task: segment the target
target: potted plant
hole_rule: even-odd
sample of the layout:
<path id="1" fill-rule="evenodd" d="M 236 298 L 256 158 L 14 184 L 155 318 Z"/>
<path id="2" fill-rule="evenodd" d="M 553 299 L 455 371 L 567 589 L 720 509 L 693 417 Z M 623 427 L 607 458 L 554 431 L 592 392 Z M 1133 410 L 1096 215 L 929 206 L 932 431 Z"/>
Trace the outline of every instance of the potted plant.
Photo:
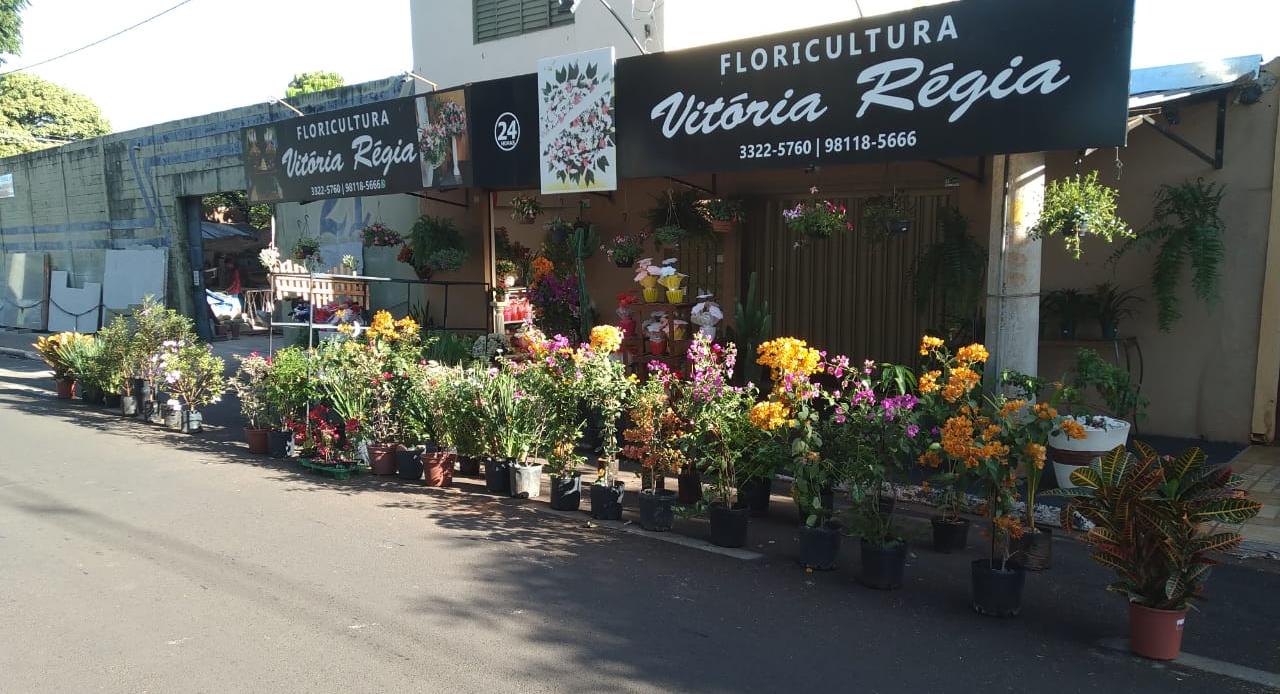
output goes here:
<path id="1" fill-rule="evenodd" d="M 387 247 L 398 246 L 403 243 L 403 237 L 397 232 L 388 227 L 378 220 L 364 227 L 360 232 L 363 247 Z"/>
<path id="2" fill-rule="evenodd" d="M 981 403 L 974 391 L 981 381 L 981 369 L 988 356 L 984 346 L 976 343 L 961 348 L 953 354 L 940 338 L 923 335 L 918 353 L 927 360 L 917 380 L 917 389 L 921 406 L 921 426 L 931 433 L 917 461 L 920 465 L 934 472 L 929 481 L 930 486 L 938 488 L 938 515 L 931 518 L 934 551 L 947 553 L 963 550 L 967 544 L 970 521 L 959 514 L 965 507 L 965 489 L 980 458 L 974 455 L 974 447 L 985 446 L 992 442 L 975 443 L 971 436 L 973 423 Z"/>
<path id="3" fill-rule="evenodd" d="M 1130 648 L 1135 654 L 1166 661 L 1178 657 L 1188 607 L 1200 597 L 1214 561 L 1208 553 L 1228 550 L 1241 544 L 1241 534 L 1219 527 L 1210 535 L 1205 528 L 1209 524 L 1239 525 L 1257 514 L 1263 506 L 1238 488 L 1242 480 L 1226 466 L 1209 466 L 1201 449 L 1193 448 L 1176 457 L 1158 455 L 1155 450 L 1139 442 L 1133 455 L 1120 446 L 1072 474 L 1073 489 L 1056 491 L 1069 501 L 1061 512 L 1062 526 L 1071 528 L 1076 514 L 1093 523 L 1085 538 L 1094 546 L 1093 560 L 1115 571 L 1118 579 L 1107 588 L 1128 597 L 1130 618 Z"/>
<path id="4" fill-rule="evenodd" d="M 416 221 L 402 247 L 398 259 L 412 266 L 420 280 L 429 280 L 435 273 L 455 271 L 461 268 L 466 262 L 469 256 L 463 237 L 452 220 L 447 218 L 423 215 Z"/>
<path id="5" fill-rule="evenodd" d="M 132 366 L 128 369 L 135 377 L 130 390 L 138 399 L 139 414 L 149 421 L 162 423 L 164 414 L 157 401 L 157 390 L 164 377 L 155 368 L 158 353 L 166 342 L 194 342 L 197 338 L 190 318 L 156 301 L 149 296 L 144 298 L 142 305 L 132 311 L 129 320 L 133 329 L 128 351 Z"/>
<path id="6" fill-rule="evenodd" d="M 1021 565 L 1027 570 L 1038 571 L 1049 569 L 1052 561 L 1052 528 L 1037 524 L 1036 503 L 1045 464 L 1049 437 L 1055 431 L 1062 431 L 1067 438 L 1084 436 L 1083 430 L 1058 413 L 1066 389 L 1055 387 L 1049 390 L 1041 379 L 1006 369 L 1001 375 L 1000 381 L 1006 391 L 1011 391 L 1018 397 L 1008 397 L 1002 394 L 991 397 L 990 420 L 1003 431 L 998 438 L 1008 450 L 1009 459 L 1023 481 L 1025 509 L 1024 526 L 1014 541 Z"/>
<path id="7" fill-rule="evenodd" d="M 892 237 L 904 235 L 910 231 L 912 224 L 911 218 L 913 213 L 910 199 L 903 193 L 895 192 L 872 196 L 863 201 L 861 216 L 863 234 L 871 241 L 878 242 Z"/>
<path id="8" fill-rule="evenodd" d="M 108 393 L 106 405 L 117 407 L 123 416 L 134 416 L 137 411 L 137 400 L 132 391 L 135 366 L 131 351 L 132 347 L 133 329 L 128 319 L 124 316 L 117 315 L 97 333 L 96 340 L 101 344 L 100 365 L 104 390 Z"/>
<path id="9" fill-rule="evenodd" d="M 677 191 L 668 189 L 655 197 L 655 204 L 647 211 L 647 219 L 658 248 L 676 248 L 685 238 L 710 236 L 711 225 L 700 205 L 700 197 L 697 191 L 690 189 Z"/>
<path id="10" fill-rule="evenodd" d="M 1059 322 L 1058 337 L 1065 340 L 1076 340 L 1078 324 L 1084 319 L 1097 315 L 1093 297 L 1077 289 L 1068 288 L 1050 291 L 1043 296 L 1041 303 L 1042 311 L 1045 317 L 1054 316 Z"/>
<path id="11" fill-rule="evenodd" d="M 345 421 L 333 409 L 318 403 L 306 409 L 306 420 L 290 420 L 287 425 L 294 438 L 293 442 L 304 466 L 333 472 L 350 473 L 358 467 L 354 445 L 355 437 L 359 434 L 360 424 L 354 421 Z"/>
<path id="12" fill-rule="evenodd" d="M 1117 339 L 1120 320 L 1133 316 L 1135 312 L 1132 306 L 1143 301 L 1140 297 L 1136 296 L 1134 289 L 1121 290 L 1110 282 L 1105 282 L 1096 286 L 1090 298 L 1094 311 L 1099 322 L 1102 339 Z"/>
<path id="13" fill-rule="evenodd" d="M 1193 291 L 1196 297 L 1210 306 L 1218 301 L 1221 268 L 1225 255 L 1225 225 L 1218 213 L 1224 192 L 1221 186 L 1198 179 L 1174 185 L 1162 185 L 1156 193 L 1153 220 L 1139 235 L 1126 241 L 1112 257 L 1112 262 L 1136 246 L 1148 247 L 1159 246 L 1152 265 L 1152 287 L 1156 299 L 1158 323 L 1161 330 L 1167 333 L 1181 317 L 1179 289 L 1185 266 L 1190 265 Z"/>
<path id="14" fill-rule="evenodd" d="M 531 451 L 540 440 L 544 423 L 542 418 L 540 402 L 523 388 L 518 375 L 507 367 L 488 371 L 477 410 L 480 416 L 479 422 L 485 439 L 485 448 L 489 456 L 485 461 L 485 477 L 487 490 L 491 493 L 508 495 L 519 498 L 536 498 L 540 492 L 541 465 L 528 460 Z"/>
<path id="15" fill-rule="evenodd" d="M 318 264 L 321 260 L 321 252 L 319 240 L 315 238 L 303 235 L 298 238 L 293 247 L 292 252 L 292 258 L 305 264 L 308 268 L 312 268 Z"/>
<path id="16" fill-rule="evenodd" d="M 73 332 L 64 332 L 53 335 L 40 337 L 33 345 L 35 349 L 52 371 L 57 389 L 57 398 L 62 399 L 71 399 L 74 391 L 74 376 L 67 358 L 68 350 L 73 349 L 72 344 L 87 339 L 92 340 L 92 336 L 88 336 Z"/>
<path id="17" fill-rule="evenodd" d="M 290 442 L 296 438 L 292 424 L 305 421 L 309 403 L 320 397 L 313 376 L 313 354 L 299 347 L 291 346 L 277 351 L 268 360 L 268 369 L 264 385 L 264 395 L 269 412 L 273 415 L 273 429 L 268 432 L 268 454 L 274 458 L 283 458 L 288 455 Z"/>
<path id="18" fill-rule="evenodd" d="M 212 349 L 206 344 L 177 341 L 165 343 L 159 353 L 159 369 L 163 373 L 167 391 L 178 399 L 180 406 L 180 430 L 186 433 L 199 433 L 202 428 L 202 417 L 199 408 L 218 402 L 228 386 L 223 376 L 225 365 L 223 359 L 213 354 Z"/>
<path id="19" fill-rule="evenodd" d="M 816 198 L 818 187 L 810 187 L 811 198 L 797 203 L 792 207 L 783 210 L 784 221 L 788 229 L 807 238 L 823 240 L 830 238 L 837 233 L 853 230 L 853 225 L 848 219 L 846 206 L 824 199 L 820 200 Z"/>
<path id="20" fill-rule="evenodd" d="M 523 224 L 533 224 L 537 216 L 543 212 L 543 208 L 537 198 L 531 195 L 523 194 L 517 194 L 512 197 L 510 203 L 512 211 L 511 214 L 512 219 L 516 220 Z"/>
<path id="21" fill-rule="evenodd" d="M 1132 238 L 1135 232 L 1117 215 L 1116 202 L 1119 193 L 1113 188 L 1099 183 L 1097 170 L 1084 175 L 1077 175 L 1052 181 L 1046 186 L 1040 218 L 1030 231 L 1030 237 L 1036 240 L 1060 234 L 1067 250 L 1075 260 L 1079 260 L 1082 253 L 1082 241 L 1086 235 L 1093 235 L 1110 243 L 1117 237 Z"/>
<path id="22" fill-rule="evenodd" d="M 620 268 L 629 268 L 636 262 L 643 250 L 643 236 L 637 237 L 626 235 L 618 235 L 601 247 L 610 261 Z"/>
<path id="23" fill-rule="evenodd" d="M 845 461 L 843 468 L 851 503 L 845 526 L 849 534 L 860 539 L 860 557 L 859 582 L 869 587 L 886 590 L 902 587 L 907 547 L 894 524 L 895 497 L 885 495 L 891 478 L 903 470 L 913 457 L 920 432 L 917 396 L 911 392 L 915 381 L 909 369 L 886 364 L 881 367 L 877 382 L 875 362 L 868 360 L 859 368 L 848 368 L 842 357 L 824 369 L 828 376 L 839 379 L 838 395 L 833 393 L 833 405 L 824 421 L 824 453 Z"/>
<path id="24" fill-rule="evenodd" d="M 768 517 L 774 478 L 779 470 L 785 469 L 790 461 L 789 450 L 784 442 L 774 437 L 769 437 L 758 445 L 744 451 L 739 463 L 739 484 L 738 497 L 747 507 L 751 517 Z"/>
<path id="25" fill-rule="evenodd" d="M 105 403 L 105 394 L 103 388 L 103 344 L 90 336 L 90 340 L 84 341 L 71 351 L 70 357 L 73 361 L 71 366 L 74 377 L 81 387 L 80 392 L 82 399 L 90 404 L 101 405 Z"/>
<path id="26" fill-rule="evenodd" d="M 1051 433 L 1048 440 L 1049 452 L 1059 487 L 1071 487 L 1070 475 L 1075 469 L 1087 465 L 1092 459 L 1127 443 L 1132 424 L 1143 418 L 1147 401 L 1140 393 L 1140 386 L 1133 382 L 1128 371 L 1105 360 L 1093 349 L 1077 349 L 1075 362 L 1059 397 L 1069 416 Z M 1095 393 L 1104 405 L 1102 413 L 1085 404 L 1085 395 Z"/>
<path id="27" fill-rule="evenodd" d="M 688 351 L 690 378 L 676 381 L 667 370 L 649 374 L 651 379 L 664 381 L 679 389 L 675 412 L 686 424 L 677 440 L 685 455 L 697 462 L 709 484 L 707 494 L 711 542 L 719 546 L 741 548 L 746 542 L 750 511 L 738 496 L 739 481 L 738 462 L 743 452 L 750 449 L 766 436 L 750 416 L 752 404 L 757 400 L 755 387 L 737 388 L 731 385 L 737 354 L 735 346 L 714 344 L 707 336 L 698 334 L 694 339 Z"/>
<path id="28" fill-rule="evenodd" d="M 495 263 L 495 273 L 498 283 L 503 287 L 508 288 L 515 287 L 517 283 L 518 269 L 514 261 L 504 259 L 498 259 Z"/>
<path id="29" fill-rule="evenodd" d="M 353 276 L 358 275 L 359 261 L 354 255 L 346 254 L 341 258 L 341 267 Z"/>
<path id="30" fill-rule="evenodd" d="M 698 201 L 698 208 L 710 224 L 711 230 L 717 233 L 725 234 L 730 233 L 741 224 L 744 218 L 744 214 L 742 201 L 736 199 L 716 198 L 710 198 Z"/>
<path id="31" fill-rule="evenodd" d="M 627 412 L 630 425 L 623 430 L 624 445 L 620 454 L 640 465 L 641 489 L 639 500 L 640 525 L 647 531 L 663 532 L 671 529 L 675 514 L 676 492 L 665 488 L 665 480 L 668 475 L 684 466 L 688 462 L 678 444 L 680 437 L 684 435 L 684 422 L 671 407 L 664 370 L 660 376 L 649 378 L 637 389 Z"/>
<path id="32" fill-rule="evenodd" d="M 621 346 L 622 332 L 613 326 L 596 326 L 590 333 L 587 348 L 579 350 L 578 369 L 582 376 L 580 393 L 588 415 L 599 423 L 599 450 L 596 479 L 590 489 L 591 515 L 599 519 L 619 520 L 623 507 L 623 483 L 616 479 L 618 470 L 617 457 L 620 451 L 618 425 L 624 410 L 633 397 L 635 385 L 628 377 L 625 366 L 611 355 Z"/>
<path id="33" fill-rule="evenodd" d="M 267 396 L 267 382 L 271 367 L 271 362 L 257 352 L 252 352 L 248 356 L 238 357 L 240 363 L 236 373 L 230 381 L 230 386 L 237 396 L 240 404 L 241 414 L 245 421 L 244 432 L 250 453 L 265 454 L 269 452 L 268 436 L 272 417 Z"/>
<path id="34" fill-rule="evenodd" d="M 562 245 L 566 243 L 574 231 L 574 227 L 573 223 L 558 216 L 556 216 L 544 226 L 548 234 L 548 240 L 553 245 Z"/>

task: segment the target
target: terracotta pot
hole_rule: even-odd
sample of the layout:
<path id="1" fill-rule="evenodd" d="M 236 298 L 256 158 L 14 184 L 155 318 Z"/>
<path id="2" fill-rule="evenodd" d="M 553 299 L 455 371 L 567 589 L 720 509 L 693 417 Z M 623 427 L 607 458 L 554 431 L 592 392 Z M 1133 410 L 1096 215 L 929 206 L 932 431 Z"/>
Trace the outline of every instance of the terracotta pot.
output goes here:
<path id="1" fill-rule="evenodd" d="M 1162 610 L 1147 607 L 1130 602 L 1130 648 L 1133 653 L 1145 657 L 1158 660 L 1173 660 L 1179 656 L 1187 610 Z"/>
<path id="2" fill-rule="evenodd" d="M 371 471 L 375 475 L 396 475 L 395 452 L 396 448 L 394 444 L 379 443 L 367 445 Z"/>
<path id="3" fill-rule="evenodd" d="M 55 379 L 57 398 L 67 400 L 74 398 L 75 384 L 74 379 L 64 378 Z"/>
<path id="4" fill-rule="evenodd" d="M 435 451 L 437 452 L 424 453 L 421 458 L 426 485 L 434 487 L 447 487 L 451 485 L 453 473 L 454 463 L 457 457 L 454 453 L 447 451 Z"/>
<path id="5" fill-rule="evenodd" d="M 245 427 L 244 432 L 248 446 L 249 452 L 257 454 L 266 454 L 269 450 L 268 437 L 269 429 L 255 429 Z"/>
<path id="6" fill-rule="evenodd" d="M 730 233 L 734 230 L 736 223 L 730 220 L 711 220 L 710 223 L 712 230 L 717 233 L 726 234 Z"/>

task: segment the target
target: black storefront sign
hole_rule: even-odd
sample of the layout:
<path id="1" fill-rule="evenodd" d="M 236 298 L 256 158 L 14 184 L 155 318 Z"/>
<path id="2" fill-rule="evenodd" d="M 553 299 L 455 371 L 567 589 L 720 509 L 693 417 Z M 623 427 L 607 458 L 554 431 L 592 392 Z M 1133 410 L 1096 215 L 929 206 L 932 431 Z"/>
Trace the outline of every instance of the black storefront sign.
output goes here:
<path id="1" fill-rule="evenodd" d="M 296 118 L 243 129 L 241 134 L 250 202 L 278 202 L 379 194 L 420 190 L 423 186 L 417 134 L 417 115 L 413 98 L 402 98 Z"/>
<path id="2" fill-rule="evenodd" d="M 1134 0 L 963 0 L 953 3 L 710 46 L 625 59 L 616 63 L 620 173 L 631 178 L 706 172 L 1072 149 L 1124 144 Z"/>
<path id="3" fill-rule="evenodd" d="M 475 186 L 491 189 L 531 188 L 539 185 L 539 163 L 537 79 L 535 74 L 529 74 L 475 83 L 467 86 L 472 130 L 471 151 L 474 167 L 473 181 Z"/>

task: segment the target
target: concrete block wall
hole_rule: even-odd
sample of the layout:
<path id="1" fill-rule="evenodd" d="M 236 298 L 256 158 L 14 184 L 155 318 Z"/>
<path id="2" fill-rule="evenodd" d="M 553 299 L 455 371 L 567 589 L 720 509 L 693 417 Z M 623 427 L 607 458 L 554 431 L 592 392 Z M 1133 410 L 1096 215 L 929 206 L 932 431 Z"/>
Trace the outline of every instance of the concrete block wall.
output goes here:
<path id="1" fill-rule="evenodd" d="M 14 174 L 15 197 L 0 199 L 0 264 L 9 253 L 49 252 L 53 268 L 71 271 L 75 285 L 102 280 L 105 250 L 144 246 L 169 248 L 169 303 L 189 313 L 192 309 L 192 284 L 181 198 L 245 189 L 239 132 L 243 127 L 297 116 L 283 106 L 263 103 L 137 129 L 19 156 L 0 159 L 0 174 Z M 398 76 L 299 97 L 290 103 L 306 113 L 322 112 L 408 95 L 414 88 Z"/>

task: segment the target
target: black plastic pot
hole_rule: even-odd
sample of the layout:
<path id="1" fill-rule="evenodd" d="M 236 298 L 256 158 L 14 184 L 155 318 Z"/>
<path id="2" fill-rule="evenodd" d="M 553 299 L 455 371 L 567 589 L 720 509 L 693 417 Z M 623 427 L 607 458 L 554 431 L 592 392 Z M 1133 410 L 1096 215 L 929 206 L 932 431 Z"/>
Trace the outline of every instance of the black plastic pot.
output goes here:
<path id="1" fill-rule="evenodd" d="M 138 401 L 136 397 L 132 396 L 120 396 L 120 414 L 127 417 L 136 416 L 138 413 Z"/>
<path id="2" fill-rule="evenodd" d="M 287 430 L 273 430 L 268 433 L 268 453 L 271 458 L 285 458 L 288 453 L 288 446 L 289 442 L 292 437 L 292 432 Z"/>
<path id="3" fill-rule="evenodd" d="M 769 513 L 769 506 L 772 487 L 772 478 L 755 478 L 743 482 L 739 491 L 739 500 L 747 506 L 751 517 L 767 517 Z"/>
<path id="4" fill-rule="evenodd" d="M 671 530 L 674 520 L 674 505 L 677 499 L 677 494 L 673 491 L 662 489 L 646 489 L 639 494 L 639 508 L 640 524 L 643 529 L 656 532 L 664 532 Z"/>
<path id="5" fill-rule="evenodd" d="M 984 558 L 971 562 L 972 605 L 975 611 L 988 616 L 1005 617 L 1015 616 L 1020 612 L 1021 599 L 1025 582 L 1025 571 L 1019 566 L 1011 562 L 1002 570 L 999 562 Z"/>
<path id="6" fill-rule="evenodd" d="M 616 481 L 612 487 L 601 484 L 593 484 L 590 491 L 591 507 L 591 516 L 596 519 L 605 520 L 620 520 L 622 516 L 624 489 L 623 483 Z"/>
<path id="7" fill-rule="evenodd" d="M 878 510 L 881 515 L 888 516 L 892 515 L 896 506 L 896 498 L 892 496 L 879 495 L 877 500 Z"/>
<path id="8" fill-rule="evenodd" d="M 397 478 L 415 481 L 422 479 L 423 474 L 422 450 L 418 448 L 400 448 L 395 451 L 394 455 Z"/>
<path id="9" fill-rule="evenodd" d="M 550 476 L 550 507 L 556 510 L 569 511 L 579 511 L 582 497 L 581 488 L 581 478 L 580 474 L 575 473 L 567 477 Z"/>
<path id="10" fill-rule="evenodd" d="M 681 505 L 692 505 L 698 503 L 702 498 L 702 488 L 701 475 L 695 468 L 687 472 L 678 475 L 678 500 Z"/>
<path id="11" fill-rule="evenodd" d="M 1012 551 L 1014 555 L 1011 560 L 1015 562 L 1028 571 L 1041 571 L 1051 569 L 1052 551 L 1052 529 L 1047 527 L 1037 527 L 1034 532 L 1026 528 L 1023 537 L 1013 541 Z"/>
<path id="12" fill-rule="evenodd" d="M 485 457 L 484 462 L 484 474 L 486 490 L 491 493 L 496 494 L 509 495 L 511 488 L 510 470 L 512 463 L 510 459 L 491 457 Z"/>
<path id="13" fill-rule="evenodd" d="M 459 476 L 474 477 L 481 477 L 480 459 L 472 456 L 466 456 L 458 455 L 458 472 Z"/>
<path id="14" fill-rule="evenodd" d="M 841 540 L 840 523 L 829 521 L 820 527 L 801 526 L 800 549 L 800 563 L 804 568 L 821 571 L 835 570 Z"/>
<path id="15" fill-rule="evenodd" d="M 98 389 L 81 381 L 77 381 L 79 386 L 79 394 L 82 401 L 92 403 L 99 395 Z"/>
<path id="16" fill-rule="evenodd" d="M 931 517 L 934 550 L 943 553 L 950 553 L 964 550 L 967 545 L 970 524 L 968 519 L 961 518 L 954 521 L 949 521 L 940 516 Z"/>
<path id="17" fill-rule="evenodd" d="M 112 393 L 114 394 L 104 394 L 103 399 L 103 405 L 109 408 L 119 408 L 121 405 L 121 395 Z"/>
<path id="18" fill-rule="evenodd" d="M 709 510 L 710 528 L 710 539 L 712 543 L 719 546 L 732 548 L 741 547 L 746 544 L 747 531 L 750 517 L 748 508 L 740 505 L 731 508 L 722 503 L 710 504 Z"/>
<path id="19" fill-rule="evenodd" d="M 145 379 L 131 379 L 131 392 L 140 402 L 151 399 L 152 395 L 150 387 Z"/>
<path id="20" fill-rule="evenodd" d="M 874 545 L 862 539 L 860 543 L 860 567 L 858 580 L 862 585 L 879 590 L 890 590 L 902 587 L 907 547 L 906 543 L 899 541 L 883 546 Z"/>

